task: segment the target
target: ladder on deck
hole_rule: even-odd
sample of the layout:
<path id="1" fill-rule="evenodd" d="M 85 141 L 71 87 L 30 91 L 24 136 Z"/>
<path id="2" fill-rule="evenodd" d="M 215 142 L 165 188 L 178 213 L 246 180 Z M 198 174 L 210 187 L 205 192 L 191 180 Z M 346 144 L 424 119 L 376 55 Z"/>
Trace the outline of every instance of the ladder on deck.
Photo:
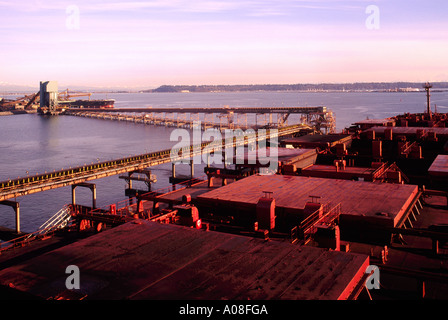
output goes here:
<path id="1" fill-rule="evenodd" d="M 53 231 L 57 229 L 64 228 L 69 222 L 71 218 L 71 212 L 72 210 L 70 205 L 64 205 L 59 211 L 38 228 L 38 230 L 32 233 L 30 233 L 15 239 L 10 242 L 12 244 L 7 247 L 3 248 L 3 250 L 10 249 L 8 248 L 13 248 L 18 245 L 24 246 L 30 241 L 34 239 L 38 238 L 38 236 L 44 236 Z"/>
<path id="2" fill-rule="evenodd" d="M 323 213 L 320 217 L 320 209 L 315 211 L 315 212 L 306 218 L 299 224 L 298 229 L 299 234 L 302 238 L 304 244 L 308 243 L 312 238 L 317 229 L 315 225 L 321 224 L 330 225 L 334 223 L 334 221 L 338 219 L 341 213 L 341 202 L 334 206 L 330 203 L 328 203 L 323 206 Z"/>
<path id="3" fill-rule="evenodd" d="M 38 231 L 39 230 L 37 234 L 47 233 L 48 232 L 57 229 L 65 227 L 68 223 L 71 217 L 71 209 L 69 205 L 64 205 L 59 211 L 39 227 Z"/>

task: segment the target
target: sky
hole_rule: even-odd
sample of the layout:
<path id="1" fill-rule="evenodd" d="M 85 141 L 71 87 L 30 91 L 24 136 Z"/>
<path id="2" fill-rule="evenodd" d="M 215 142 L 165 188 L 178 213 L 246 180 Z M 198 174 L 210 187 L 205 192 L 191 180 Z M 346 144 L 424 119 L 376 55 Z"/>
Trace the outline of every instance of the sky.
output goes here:
<path id="1" fill-rule="evenodd" d="M 54 80 L 65 85 L 104 87 L 148 88 L 163 85 L 328 83 L 355 82 L 382 82 L 405 81 L 425 82 L 448 81 L 448 0 L 423 1 L 419 0 L 319 0 L 315 1 L 293 0 L 181 0 L 123 1 L 117 0 L 43 1 L 0 1 L 0 84 L 12 84 L 38 86 L 39 81 Z"/>

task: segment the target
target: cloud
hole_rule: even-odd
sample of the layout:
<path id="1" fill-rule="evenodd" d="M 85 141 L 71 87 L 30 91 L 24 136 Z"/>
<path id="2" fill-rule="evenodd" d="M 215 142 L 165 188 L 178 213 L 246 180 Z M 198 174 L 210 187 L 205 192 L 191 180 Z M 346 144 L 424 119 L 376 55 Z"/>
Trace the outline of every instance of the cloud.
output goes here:
<path id="1" fill-rule="evenodd" d="M 62 10 L 70 5 L 77 5 L 84 13 L 113 12 L 136 12 L 141 10 L 146 11 L 154 10 L 160 12 L 195 13 L 211 13 L 209 14 L 236 12 L 241 16 L 279 16 L 291 14 L 292 11 L 299 9 L 325 10 L 346 9 L 354 7 L 347 4 L 347 1 L 334 1 L 328 0 L 324 1 L 286 0 L 269 1 L 257 0 L 245 0 L 241 1 L 235 0 L 162 0 L 140 1 L 125 1 L 119 0 L 115 1 L 85 0 L 63 0 L 65 1 L 53 0 L 42 1 L 36 0 L 26 0 L 24 1 L 0 1 L 0 8 L 7 9 L 19 12 L 39 12 L 53 10 Z M 349 3 L 357 2 L 359 1 L 349 1 Z"/>
<path id="2" fill-rule="evenodd" d="M 188 0 L 163 0 L 141 1 L 104 1 L 92 0 L 70 1 L 56 1 L 48 1 L 43 4 L 39 4 L 36 8 L 47 9 L 52 9 L 59 8 L 70 5 L 76 5 L 84 12 L 88 13 L 103 12 L 135 12 L 141 10 L 155 10 L 168 12 L 172 11 L 179 12 L 187 12 L 210 13 L 223 12 L 231 10 L 238 10 L 244 7 L 246 2 L 242 1 L 202 0 L 186 1 Z M 5 2 L 10 7 L 19 10 L 26 10 L 27 6 L 22 3 L 15 5 L 11 5 Z M 0 6 L 4 3 L 0 2 Z"/>
<path id="3" fill-rule="evenodd" d="M 279 0 L 273 1 L 251 0 L 155 0 L 151 1 L 93 0 L 0 1 L 0 42 L 2 46 L 0 69 L 5 81 L 11 81 L 8 77 L 49 78 L 91 79 L 98 77 L 102 81 L 128 81 L 147 78 L 177 81 L 200 78 L 216 82 L 225 76 L 227 82 L 244 77 L 248 82 L 266 79 L 274 81 L 293 81 L 295 77 L 322 79 L 331 75 L 334 80 L 374 75 L 379 79 L 394 74 L 439 73 L 446 65 L 448 26 L 443 18 L 424 21 L 410 19 L 406 21 L 395 14 L 401 10 L 396 3 L 373 0 L 331 1 Z M 365 27 L 365 7 L 373 2 L 381 8 L 381 28 L 373 32 Z M 78 5 L 80 13 L 80 30 L 66 29 L 66 8 L 70 5 Z M 432 63 L 425 70 L 425 60 Z M 426 52 L 418 48 L 429 48 Z M 413 70 L 416 65 L 420 70 Z M 423 16 L 431 16 L 430 12 Z"/>

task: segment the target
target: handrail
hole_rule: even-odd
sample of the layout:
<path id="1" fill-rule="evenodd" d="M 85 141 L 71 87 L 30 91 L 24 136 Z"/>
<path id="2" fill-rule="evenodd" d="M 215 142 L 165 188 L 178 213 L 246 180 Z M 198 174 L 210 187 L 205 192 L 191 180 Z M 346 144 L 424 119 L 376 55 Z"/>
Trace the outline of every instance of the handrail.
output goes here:
<path id="1" fill-rule="evenodd" d="M 377 179 L 385 174 L 386 171 L 387 173 L 388 168 L 386 168 L 388 164 L 389 163 L 385 162 L 372 173 L 372 177 L 375 179 Z"/>
<path id="2" fill-rule="evenodd" d="M 415 141 L 409 144 L 407 141 L 402 147 L 401 145 L 400 152 L 402 154 L 409 154 L 412 148 L 413 148 L 418 145 L 417 141 Z"/>
<path id="3" fill-rule="evenodd" d="M 339 203 L 333 207 L 331 207 L 331 203 L 326 203 L 328 204 L 323 205 L 323 213 L 321 217 L 319 217 L 319 213 L 321 209 L 319 209 L 314 212 L 306 218 L 300 223 L 298 228 L 306 243 L 310 239 L 315 230 L 315 226 L 320 223 L 331 224 L 334 220 L 338 218 L 341 213 L 341 203 Z"/>
<path id="4" fill-rule="evenodd" d="M 29 244 L 32 241 L 40 237 L 45 236 L 50 236 L 54 234 L 57 230 L 66 226 L 67 221 L 62 221 L 58 224 L 50 227 L 39 229 L 31 233 L 26 234 L 18 237 L 11 240 L 1 242 L 0 253 L 8 250 L 12 248 L 13 249 L 19 245 L 22 246 Z M 3 246 L 4 244 L 10 244 L 4 248 Z"/>
<path id="5" fill-rule="evenodd" d="M 237 113 L 273 113 L 286 112 L 302 114 L 305 113 L 320 113 L 328 111 L 325 106 L 312 107 L 282 106 L 280 107 L 240 107 L 218 108 L 212 108 L 208 107 L 202 108 L 196 107 L 174 108 L 159 107 L 143 108 L 118 108 L 102 109 L 101 111 L 105 113 L 117 113 L 121 112 L 132 113 L 161 113 L 165 112 L 176 113 L 226 113 L 230 112 Z M 81 110 L 75 109 L 68 109 L 66 113 L 94 112 L 98 109 L 89 108 L 85 108 Z"/>
<path id="6" fill-rule="evenodd" d="M 70 206 L 68 205 L 64 205 L 59 211 L 48 220 L 42 224 L 39 228 L 41 230 L 45 230 L 53 228 L 56 225 L 62 224 L 68 220 L 71 216 L 68 212 L 70 211 Z"/>
<path id="7" fill-rule="evenodd" d="M 315 211 L 303 220 L 302 221 L 299 225 L 299 228 L 304 229 L 313 224 L 315 219 L 316 219 L 316 216 L 319 216 L 321 209 L 318 209 Z M 324 212 L 328 211 L 328 209 L 330 205 L 330 203 L 326 203 L 328 204 L 324 204 L 322 210 Z"/>
<path id="8" fill-rule="evenodd" d="M 91 210 L 88 214 L 105 214 L 102 212 L 110 212 L 111 205 L 115 205 L 116 211 L 116 215 L 122 216 L 126 216 L 131 212 L 130 208 L 137 207 L 138 196 L 127 199 L 105 206 Z M 173 185 L 157 189 L 158 190 L 148 192 L 140 196 L 142 197 L 149 196 L 161 196 L 171 192 L 175 189 L 175 191 L 182 190 L 188 188 L 191 180 L 198 180 L 201 182 L 206 181 L 207 174 L 203 176 L 189 180 L 178 183 Z M 151 200 L 142 200 L 142 204 L 143 203 L 147 202 Z M 123 215 L 123 211 L 128 211 L 126 212 Z"/>
<path id="9" fill-rule="evenodd" d="M 374 180 L 382 179 L 383 176 L 389 171 L 394 169 L 399 171 L 404 181 L 409 182 L 409 178 L 402 172 L 396 164 L 395 162 L 387 166 L 389 164 L 386 162 L 380 167 L 374 171 L 372 175 Z"/>

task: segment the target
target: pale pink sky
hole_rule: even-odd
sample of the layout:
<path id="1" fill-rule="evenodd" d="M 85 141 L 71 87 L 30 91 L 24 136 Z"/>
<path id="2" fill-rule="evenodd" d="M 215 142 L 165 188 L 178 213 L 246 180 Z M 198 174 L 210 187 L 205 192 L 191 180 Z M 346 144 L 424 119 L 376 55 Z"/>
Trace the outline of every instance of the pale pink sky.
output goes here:
<path id="1" fill-rule="evenodd" d="M 128 2 L 115 0 L 107 1 L 88 0 L 76 1 L 0 1 L 0 82 L 28 85 L 37 85 L 40 80 L 54 80 L 67 85 L 148 87 L 166 84 L 238 84 L 283 83 L 362 82 L 404 81 L 448 81 L 448 25 L 446 17 L 448 6 L 447 1 L 394 1 L 354 0 L 350 1 L 328 0 L 315 1 L 293 0 L 268 1 L 256 0 L 209 1 L 203 0 L 138 1 Z M 378 29 L 369 29 L 365 24 L 370 14 L 365 11 L 370 4 L 379 8 Z"/>

